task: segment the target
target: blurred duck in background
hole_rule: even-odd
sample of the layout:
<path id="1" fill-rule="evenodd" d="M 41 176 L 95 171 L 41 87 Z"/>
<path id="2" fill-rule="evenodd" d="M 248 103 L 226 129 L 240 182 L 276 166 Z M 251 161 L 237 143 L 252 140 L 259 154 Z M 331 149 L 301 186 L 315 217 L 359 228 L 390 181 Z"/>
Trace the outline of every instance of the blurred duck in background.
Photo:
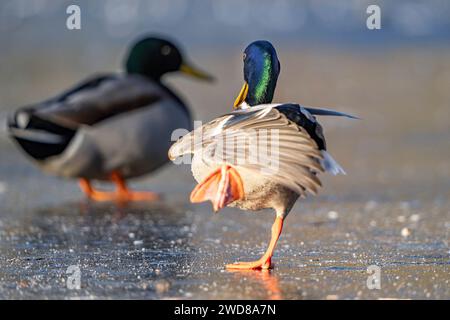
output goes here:
<path id="1" fill-rule="evenodd" d="M 307 193 L 316 194 L 321 186 L 317 174 L 330 171 L 333 175 L 346 173 L 326 150 L 326 145 L 321 126 L 313 115 L 327 115 L 353 117 L 336 111 L 304 107 L 298 104 L 271 104 L 280 70 L 280 64 L 274 47 L 268 41 L 256 41 L 249 45 L 244 52 L 244 75 L 245 83 L 234 104 L 235 111 L 215 119 L 183 137 L 170 148 L 169 157 L 173 159 L 186 154 L 193 153 L 192 172 L 198 184 L 190 195 L 191 202 L 211 201 L 215 212 L 228 205 L 246 210 L 257 210 L 272 208 L 276 211 L 276 218 L 272 228 L 272 237 L 266 253 L 257 261 L 236 263 L 227 265 L 228 269 L 267 269 L 271 267 L 271 259 L 283 226 L 283 222 L 299 196 L 305 197 Z M 270 154 L 261 152 L 261 150 L 270 150 Z M 194 138 L 201 133 L 202 139 Z M 235 145 L 227 144 L 231 141 L 235 141 Z"/>
<path id="2" fill-rule="evenodd" d="M 122 74 L 107 74 L 94 76 L 55 97 L 43 102 L 21 108 L 9 117 L 9 133 L 25 153 L 35 161 L 45 172 L 64 177 L 79 178 L 81 188 L 89 198 L 99 201 L 149 201 L 157 199 L 158 195 L 152 192 L 136 192 L 128 189 L 124 180 L 131 178 L 138 177 L 156 170 L 167 162 L 167 152 L 171 144 L 171 133 L 178 128 L 191 129 L 191 117 L 187 106 L 174 92 L 161 82 L 162 75 L 172 72 L 180 72 L 202 80 L 211 81 L 212 77 L 188 64 L 179 49 L 172 43 L 167 40 L 155 37 L 147 37 L 134 44 L 129 53 L 125 63 L 126 72 Z M 94 190 L 91 180 L 113 181 L 117 190 L 110 192 Z"/>

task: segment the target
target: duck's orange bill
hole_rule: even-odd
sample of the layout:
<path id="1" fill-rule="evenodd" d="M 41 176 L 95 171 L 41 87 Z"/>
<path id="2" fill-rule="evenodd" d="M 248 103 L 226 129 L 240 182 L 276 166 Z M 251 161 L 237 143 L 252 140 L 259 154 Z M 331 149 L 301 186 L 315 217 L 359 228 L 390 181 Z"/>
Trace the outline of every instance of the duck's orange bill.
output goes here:
<path id="1" fill-rule="evenodd" d="M 190 199 L 192 203 L 197 203 L 209 200 L 212 202 L 214 211 L 216 212 L 231 203 L 244 198 L 244 190 L 242 180 L 238 172 L 232 166 L 224 165 L 213 172 L 194 188 L 194 189 L 191 193 Z"/>

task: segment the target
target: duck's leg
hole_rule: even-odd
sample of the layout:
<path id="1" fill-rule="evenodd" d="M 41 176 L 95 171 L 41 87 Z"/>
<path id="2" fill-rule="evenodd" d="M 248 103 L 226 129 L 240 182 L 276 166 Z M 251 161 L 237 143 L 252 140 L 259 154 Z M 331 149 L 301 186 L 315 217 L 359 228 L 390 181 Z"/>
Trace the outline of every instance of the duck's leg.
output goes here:
<path id="1" fill-rule="evenodd" d="M 202 202 L 208 200 L 212 202 L 214 211 L 216 212 L 232 202 L 244 198 L 244 192 L 242 180 L 237 170 L 228 165 L 223 165 L 208 176 L 200 183 L 197 185 L 191 193 L 190 200 L 194 203 Z"/>
<path id="2" fill-rule="evenodd" d="M 156 193 L 150 192 L 140 192 L 130 191 L 127 187 L 125 182 L 121 176 L 115 172 L 111 174 L 110 180 L 114 182 L 116 186 L 116 190 L 111 192 L 107 192 L 95 190 L 89 180 L 84 178 L 80 179 L 80 187 L 85 194 L 91 199 L 97 201 L 116 201 L 120 202 L 141 201 L 152 201 L 158 199 L 159 197 Z"/>
<path id="3" fill-rule="evenodd" d="M 268 269 L 271 267 L 271 260 L 276 245 L 282 231 L 283 223 L 283 218 L 278 216 L 277 216 L 271 230 L 271 238 L 268 249 L 265 253 L 259 260 L 251 262 L 239 262 L 232 264 L 225 265 L 227 269 Z"/>
<path id="4" fill-rule="evenodd" d="M 133 191 L 129 190 L 123 178 L 118 173 L 114 172 L 111 175 L 111 179 L 116 185 L 116 200 L 123 202 L 138 201 L 152 201 L 157 200 L 160 198 L 158 194 L 153 192 L 147 191 Z"/>
<path id="5" fill-rule="evenodd" d="M 81 190 L 85 193 L 88 198 L 97 201 L 111 201 L 116 200 L 117 196 L 116 192 L 107 192 L 95 190 L 89 180 L 85 178 L 81 178 L 79 182 L 79 183 Z"/>

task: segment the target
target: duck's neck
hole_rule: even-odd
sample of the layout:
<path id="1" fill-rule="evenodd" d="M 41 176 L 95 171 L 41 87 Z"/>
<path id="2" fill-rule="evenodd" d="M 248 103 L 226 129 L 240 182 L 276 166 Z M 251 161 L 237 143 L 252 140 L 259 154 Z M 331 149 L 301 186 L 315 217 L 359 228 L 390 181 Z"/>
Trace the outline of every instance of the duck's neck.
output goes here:
<path id="1" fill-rule="evenodd" d="M 178 107 L 184 112 L 185 112 L 189 120 L 190 118 L 191 120 L 191 113 L 188 106 L 179 96 L 175 91 L 168 86 L 166 85 L 158 79 L 153 81 L 163 90 L 173 99 L 177 102 Z"/>
<path id="2" fill-rule="evenodd" d="M 158 72 L 149 72 L 145 70 L 131 70 L 133 71 L 127 70 L 127 73 L 130 74 L 136 74 L 144 77 L 153 82 L 155 82 L 159 84 L 161 84 L 161 79 L 163 74 L 162 74 Z"/>
<path id="3" fill-rule="evenodd" d="M 263 60 L 263 65 L 260 72 L 252 75 L 250 79 L 248 79 L 248 93 L 245 102 L 250 106 L 255 106 L 255 105 L 271 103 L 273 99 L 274 94 L 278 75 L 274 70 L 269 56 Z"/>

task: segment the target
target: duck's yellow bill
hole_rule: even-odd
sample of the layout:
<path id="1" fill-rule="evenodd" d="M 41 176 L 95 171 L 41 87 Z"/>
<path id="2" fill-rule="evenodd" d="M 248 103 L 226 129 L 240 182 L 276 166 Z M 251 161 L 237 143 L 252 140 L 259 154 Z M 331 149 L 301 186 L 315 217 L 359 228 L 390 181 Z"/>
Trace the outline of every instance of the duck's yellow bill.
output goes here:
<path id="1" fill-rule="evenodd" d="M 214 79 L 214 77 L 208 74 L 185 63 L 183 63 L 180 67 L 180 71 L 185 74 L 189 75 L 195 78 L 208 81 L 213 81 Z"/>
<path id="2" fill-rule="evenodd" d="M 234 104 L 234 108 L 236 108 L 243 102 L 244 102 L 247 96 L 248 92 L 248 86 L 247 82 L 244 82 L 244 84 L 238 96 L 235 100 Z"/>

